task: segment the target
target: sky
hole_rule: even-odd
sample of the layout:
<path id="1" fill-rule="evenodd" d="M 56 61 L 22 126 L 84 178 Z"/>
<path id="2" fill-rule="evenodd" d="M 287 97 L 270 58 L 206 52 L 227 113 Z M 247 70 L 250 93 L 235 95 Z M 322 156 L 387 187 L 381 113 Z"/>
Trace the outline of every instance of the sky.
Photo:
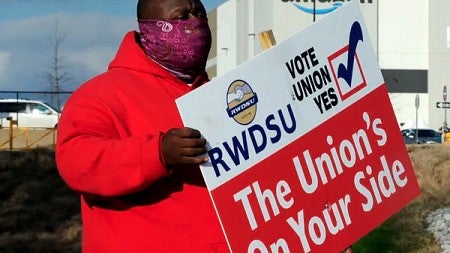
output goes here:
<path id="1" fill-rule="evenodd" d="M 51 68 L 54 55 L 54 42 L 55 30 L 58 36 L 63 39 L 59 46 L 61 72 L 67 74 L 68 79 L 61 84 L 61 90 L 72 91 L 85 81 L 106 70 L 108 64 L 112 59 L 126 31 L 137 29 L 136 16 L 136 1 L 126 0 L 0 0 L 0 91 L 52 91 L 47 76 L 52 70 Z M 226 0 L 202 0 L 208 12 Z"/>

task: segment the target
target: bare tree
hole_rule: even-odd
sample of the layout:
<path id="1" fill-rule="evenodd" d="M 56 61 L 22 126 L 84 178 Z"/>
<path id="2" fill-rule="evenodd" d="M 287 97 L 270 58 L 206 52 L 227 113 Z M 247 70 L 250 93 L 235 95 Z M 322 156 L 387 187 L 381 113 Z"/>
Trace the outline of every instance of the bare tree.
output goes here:
<path id="1" fill-rule="evenodd" d="M 61 45 L 66 37 L 66 33 L 61 33 L 58 29 L 58 19 L 55 22 L 55 27 L 53 36 L 49 36 L 50 42 L 53 48 L 52 62 L 51 63 L 50 70 L 46 72 L 46 78 L 50 85 L 50 90 L 55 93 L 51 96 L 52 103 L 56 103 L 57 108 L 60 110 L 61 108 L 60 94 L 59 93 L 63 91 L 62 87 L 71 79 L 68 73 L 64 71 L 64 66 L 62 65 L 62 61 L 63 57 L 61 56 L 60 49 Z"/>

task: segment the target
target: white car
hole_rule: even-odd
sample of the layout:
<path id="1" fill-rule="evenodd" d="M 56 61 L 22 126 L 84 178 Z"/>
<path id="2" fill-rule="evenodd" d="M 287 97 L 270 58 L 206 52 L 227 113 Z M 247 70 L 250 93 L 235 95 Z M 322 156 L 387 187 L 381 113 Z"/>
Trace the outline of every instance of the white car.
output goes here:
<path id="1" fill-rule="evenodd" d="M 52 128 L 56 127 L 58 122 L 60 113 L 57 109 L 42 101 L 22 99 L 0 99 L 0 127 L 6 128 L 10 126 L 10 122 L 8 118 L 12 118 L 13 120 L 17 120 L 17 126 L 20 127 Z"/>

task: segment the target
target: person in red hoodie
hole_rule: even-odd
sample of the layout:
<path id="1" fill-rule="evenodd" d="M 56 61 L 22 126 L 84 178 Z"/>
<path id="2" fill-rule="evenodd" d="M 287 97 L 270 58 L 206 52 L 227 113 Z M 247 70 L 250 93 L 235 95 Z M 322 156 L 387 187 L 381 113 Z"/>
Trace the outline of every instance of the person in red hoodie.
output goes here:
<path id="1" fill-rule="evenodd" d="M 117 253 L 172 252 L 177 253 L 230 252 L 198 166 L 207 161 L 201 155 L 206 153 L 206 141 L 198 130 L 184 127 L 175 103 L 176 99 L 208 81 L 208 77 L 204 69 L 211 44 L 211 34 L 207 21 L 206 12 L 200 0 L 139 0 L 137 7 L 139 31 L 131 31 L 126 34 L 115 57 L 108 67 L 107 71 L 91 79 L 77 89 L 66 103 L 59 122 L 56 150 L 57 167 L 61 176 L 70 187 L 81 195 L 82 228 L 82 252 L 87 253 Z"/>
<path id="2" fill-rule="evenodd" d="M 71 95 L 64 108 L 58 126 L 56 153 L 57 168 L 64 181 L 81 196 L 82 230 L 82 249 L 84 253 L 205 252 L 229 252 L 221 227 L 198 166 L 206 161 L 201 155 L 206 152 L 206 141 L 198 130 L 184 127 L 175 103 L 176 99 L 208 81 L 205 69 L 207 58 L 211 45 L 211 36 L 205 9 L 200 0 L 139 0 L 137 7 L 139 31 L 131 31 L 126 34 L 115 57 L 109 65 L 108 70 L 83 84 Z"/>

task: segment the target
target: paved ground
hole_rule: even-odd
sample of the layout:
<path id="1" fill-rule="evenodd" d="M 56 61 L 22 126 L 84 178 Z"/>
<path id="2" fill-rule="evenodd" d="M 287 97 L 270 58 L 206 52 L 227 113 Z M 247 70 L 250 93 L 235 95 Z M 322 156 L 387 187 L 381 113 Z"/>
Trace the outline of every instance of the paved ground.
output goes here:
<path id="1" fill-rule="evenodd" d="M 14 128 L 12 135 L 13 136 L 12 143 L 12 148 L 15 149 L 34 148 L 40 146 L 50 147 L 54 147 L 54 143 L 56 139 L 56 131 L 53 129 L 41 129 L 19 128 Z M 0 150 L 6 150 L 10 149 L 10 132 L 9 128 L 2 128 L 0 131 Z"/>

